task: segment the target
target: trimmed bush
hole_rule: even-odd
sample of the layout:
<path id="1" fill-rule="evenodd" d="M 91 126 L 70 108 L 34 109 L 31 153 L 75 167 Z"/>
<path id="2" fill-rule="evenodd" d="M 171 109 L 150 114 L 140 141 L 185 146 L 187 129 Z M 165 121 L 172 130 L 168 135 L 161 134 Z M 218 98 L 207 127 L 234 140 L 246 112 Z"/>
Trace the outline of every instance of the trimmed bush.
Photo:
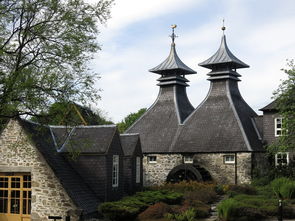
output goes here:
<path id="1" fill-rule="evenodd" d="M 136 193 L 135 195 L 123 198 L 122 200 L 113 202 L 108 202 L 101 204 L 99 209 L 104 216 L 114 221 L 119 220 L 132 220 L 141 212 L 145 210 L 149 206 L 158 202 L 164 202 L 169 204 L 180 203 L 182 200 L 183 195 L 180 193 L 170 191 L 160 190 L 158 191 L 148 191 Z"/>
<path id="2" fill-rule="evenodd" d="M 141 220 L 147 220 L 163 218 L 167 213 L 171 213 L 172 211 L 171 207 L 167 204 L 162 202 L 158 202 L 160 203 L 157 203 L 148 207 L 147 209 L 138 215 L 138 219 Z"/>

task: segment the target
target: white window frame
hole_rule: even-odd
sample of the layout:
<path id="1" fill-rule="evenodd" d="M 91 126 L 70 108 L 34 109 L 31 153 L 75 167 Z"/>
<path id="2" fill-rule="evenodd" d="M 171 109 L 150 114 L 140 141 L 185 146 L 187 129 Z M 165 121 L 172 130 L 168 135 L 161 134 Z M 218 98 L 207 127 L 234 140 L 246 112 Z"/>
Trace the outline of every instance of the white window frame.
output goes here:
<path id="1" fill-rule="evenodd" d="M 112 187 L 118 187 L 119 185 L 119 155 L 113 155 L 113 159 L 112 174 Z"/>
<path id="2" fill-rule="evenodd" d="M 155 155 L 151 156 L 147 156 L 147 160 L 149 164 L 153 164 L 157 163 L 157 156 L 153 156 Z"/>
<path id="3" fill-rule="evenodd" d="M 141 173 L 141 158 L 137 156 L 136 159 L 136 183 L 140 183 L 141 175 L 140 177 Z"/>
<path id="4" fill-rule="evenodd" d="M 193 163 L 193 155 L 184 155 L 183 158 L 184 163 Z"/>
<path id="5" fill-rule="evenodd" d="M 224 164 L 235 164 L 235 159 L 236 161 L 235 156 L 234 154 L 228 154 L 223 156 L 224 160 Z"/>
<path id="6" fill-rule="evenodd" d="M 279 152 L 275 154 L 275 166 L 279 166 L 280 165 L 285 166 L 289 165 L 289 152 Z M 282 159 L 283 158 L 278 156 L 280 155 L 286 155 L 286 161 L 288 162 L 284 163 L 280 163 L 277 161 Z"/>
<path id="7" fill-rule="evenodd" d="M 274 126 L 275 129 L 274 134 L 275 132 L 275 137 L 283 136 L 282 135 L 282 131 L 283 133 L 282 129 L 283 119 L 282 117 L 276 117 L 274 120 L 274 124 L 275 128 Z M 278 127 L 278 125 L 281 125 L 281 127 Z M 280 120 L 280 123 L 277 122 Z M 278 133 L 279 131 L 279 135 Z"/>

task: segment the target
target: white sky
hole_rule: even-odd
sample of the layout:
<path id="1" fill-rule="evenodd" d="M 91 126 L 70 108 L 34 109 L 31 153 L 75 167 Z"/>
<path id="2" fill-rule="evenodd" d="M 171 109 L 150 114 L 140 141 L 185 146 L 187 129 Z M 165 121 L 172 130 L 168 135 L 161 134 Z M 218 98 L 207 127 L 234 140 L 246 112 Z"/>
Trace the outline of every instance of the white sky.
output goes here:
<path id="1" fill-rule="evenodd" d="M 104 111 L 111 120 L 118 122 L 131 112 L 136 112 L 141 108 L 150 106 L 156 98 L 158 93 L 157 79 L 159 76 L 147 71 L 162 62 L 169 54 L 171 38 L 167 37 L 171 34 L 170 24 L 178 24 L 175 33 L 179 36 L 176 40 L 176 48 L 179 56 L 185 64 L 198 72 L 195 76 L 186 76 L 190 81 L 190 86 L 187 90 L 190 101 L 196 107 L 205 97 L 209 88 L 209 82 L 206 75 L 210 69 L 201 68 L 198 64 L 213 55 L 219 47 L 222 33 L 220 29 L 222 25 L 222 19 L 225 19 L 227 42 L 230 49 L 235 56 L 251 67 L 247 69 L 242 69 L 238 71 L 242 76 L 239 84 L 241 93 L 246 102 L 256 111 L 270 102 L 273 92 L 286 76 L 280 69 L 286 67 L 286 59 L 294 59 L 295 45 L 295 0 L 289 0 L 206 0 L 117 0 L 112 9 L 112 16 L 106 27 L 101 27 L 101 32 L 98 39 L 102 46 L 102 50 L 96 56 L 91 65 L 92 69 L 100 74 L 101 78 L 95 85 L 102 90 L 101 95 L 102 99 L 98 103 L 98 107 Z"/>

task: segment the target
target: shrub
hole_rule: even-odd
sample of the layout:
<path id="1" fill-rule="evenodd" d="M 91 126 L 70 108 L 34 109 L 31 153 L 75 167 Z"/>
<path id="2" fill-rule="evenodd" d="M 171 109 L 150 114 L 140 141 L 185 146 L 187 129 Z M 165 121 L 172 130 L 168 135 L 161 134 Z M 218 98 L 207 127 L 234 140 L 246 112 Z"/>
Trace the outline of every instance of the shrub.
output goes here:
<path id="1" fill-rule="evenodd" d="M 229 221 L 231 217 L 232 218 L 237 217 L 238 214 L 237 211 L 239 207 L 239 203 L 235 200 L 231 198 L 223 201 L 217 206 L 218 214 L 219 218 L 223 219 L 221 220 Z"/>
<path id="2" fill-rule="evenodd" d="M 211 203 L 216 200 L 217 196 L 216 192 L 215 191 L 211 189 L 206 189 L 208 190 L 200 191 L 188 191 L 184 193 L 184 199 L 189 200 L 197 200 L 201 201 L 205 203 Z"/>
<path id="3" fill-rule="evenodd" d="M 146 220 L 162 218 L 168 213 L 171 213 L 172 211 L 171 207 L 165 203 L 161 202 L 160 202 L 153 205 L 148 207 L 148 208 L 138 215 L 139 220 Z"/>
<path id="4" fill-rule="evenodd" d="M 271 182 L 271 186 L 274 192 L 278 198 L 291 199 L 295 198 L 295 181 L 294 181 L 290 179 L 285 177 L 281 177 L 276 179 Z"/>
<path id="5" fill-rule="evenodd" d="M 112 220 L 131 220 L 135 218 L 139 213 L 143 211 L 149 206 L 158 202 L 173 203 L 171 204 L 177 203 L 181 203 L 183 194 L 174 192 L 162 190 L 158 191 L 148 191 L 136 193 L 135 195 L 123 198 L 122 200 L 114 202 L 108 202 L 101 204 L 99 209 L 103 214 L 105 216 Z"/>
<path id="6" fill-rule="evenodd" d="M 173 210 L 177 212 L 175 213 L 181 213 L 189 209 L 190 208 L 194 208 L 196 212 L 196 218 L 204 218 L 209 216 L 210 215 L 210 211 L 211 207 L 203 202 L 199 200 L 193 199 L 189 199 L 191 200 L 186 199 L 181 207 L 176 208 Z"/>
<path id="7" fill-rule="evenodd" d="M 181 221 L 193 221 L 196 215 L 196 210 L 193 208 L 189 208 L 189 209 L 179 214 L 176 214 L 168 213 L 165 217 L 170 220 Z"/>
<path id="8" fill-rule="evenodd" d="M 258 177 L 252 180 L 251 184 L 256 187 L 264 186 L 268 185 L 271 181 L 272 179 L 268 176 L 264 176 L 262 177 Z"/>

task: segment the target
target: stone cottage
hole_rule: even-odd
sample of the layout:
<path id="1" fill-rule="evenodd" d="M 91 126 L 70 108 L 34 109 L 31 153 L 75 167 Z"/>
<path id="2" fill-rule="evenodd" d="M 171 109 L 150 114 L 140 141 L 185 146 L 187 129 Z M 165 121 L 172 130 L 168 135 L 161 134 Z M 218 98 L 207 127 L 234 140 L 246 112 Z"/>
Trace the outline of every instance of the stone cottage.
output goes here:
<path id="1" fill-rule="evenodd" d="M 20 119 L 16 120 L 10 120 L 0 135 L 0 219 L 9 221 L 20 220 L 24 221 L 28 220 L 37 221 L 48 220 L 49 216 L 68 217 L 73 221 L 83 217 L 83 221 L 101 217 L 98 211 L 98 207 L 101 202 L 119 199 L 130 190 L 124 188 L 124 178 L 128 180 L 130 185 L 135 185 L 132 178 L 128 174 L 124 175 L 123 165 L 124 157 L 120 136 L 115 125 L 99 126 L 87 126 L 69 127 L 40 125 L 26 120 Z M 124 139 L 124 144 L 141 153 L 139 142 L 128 144 Z M 141 155 L 136 154 L 140 157 L 138 170 L 137 174 L 141 172 Z M 135 184 L 138 188 L 142 184 L 141 180 Z"/>
<path id="2" fill-rule="evenodd" d="M 263 116 L 259 117 L 244 100 L 240 94 L 238 86 L 241 76 L 236 70 L 242 68 L 248 68 L 249 66 L 237 58 L 228 48 L 225 34 L 222 35 L 220 47 L 214 55 L 198 65 L 211 70 L 208 74 L 210 83 L 210 88 L 206 97 L 196 109 L 191 105 L 186 94 L 187 80 L 184 76 L 197 73 L 184 64 L 177 55 L 174 41 L 175 37 L 173 28 L 171 49 L 168 59 L 149 71 L 162 76 L 158 79 L 160 90 L 157 99 L 144 115 L 135 122 L 126 132 L 131 133 L 140 133 L 144 158 L 144 185 L 151 185 L 160 184 L 166 181 L 174 182 L 185 179 L 194 180 L 212 180 L 222 183 L 246 183 L 250 182 L 254 170 L 265 168 L 267 161 L 265 157 L 264 140 L 263 132 L 268 133 L 260 129 L 263 125 Z"/>

